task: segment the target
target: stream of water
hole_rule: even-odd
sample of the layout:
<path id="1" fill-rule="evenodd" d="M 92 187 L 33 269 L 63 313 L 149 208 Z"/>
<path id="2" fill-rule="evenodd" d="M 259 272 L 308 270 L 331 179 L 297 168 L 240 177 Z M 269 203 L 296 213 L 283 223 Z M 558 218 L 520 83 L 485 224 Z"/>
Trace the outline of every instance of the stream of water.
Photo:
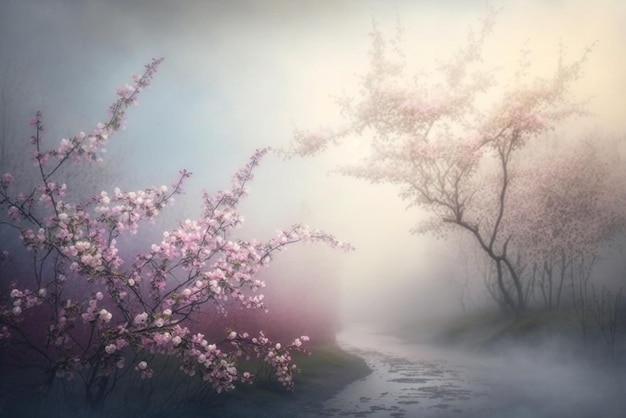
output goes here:
<path id="1" fill-rule="evenodd" d="M 353 383 L 324 404 L 314 416 L 343 417 L 390 417 L 529 418 L 596 418 L 617 418 L 626 416 L 625 394 L 620 373 L 611 373 L 583 364 L 564 354 L 567 350 L 554 347 L 531 350 L 511 349 L 488 356 L 440 347 L 427 343 L 408 343 L 365 327 L 353 327 L 338 335 L 339 344 L 348 351 L 362 357 L 373 371 L 369 376 Z"/>

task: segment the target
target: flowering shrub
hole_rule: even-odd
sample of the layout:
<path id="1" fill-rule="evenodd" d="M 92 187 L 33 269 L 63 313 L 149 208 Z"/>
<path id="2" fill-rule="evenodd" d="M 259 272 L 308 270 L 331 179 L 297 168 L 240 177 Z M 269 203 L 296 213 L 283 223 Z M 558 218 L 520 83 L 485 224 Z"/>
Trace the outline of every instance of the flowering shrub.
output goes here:
<path id="1" fill-rule="evenodd" d="M 193 326 L 195 317 L 213 307 L 223 314 L 234 303 L 248 309 L 265 310 L 263 296 L 256 292 L 266 284 L 256 277 L 259 270 L 270 262 L 274 253 L 295 242 L 321 242 L 348 250 L 350 246 L 323 232 L 299 224 L 280 231 L 266 243 L 231 238 L 233 231 L 244 220 L 237 212 L 237 205 L 247 192 L 246 186 L 267 149 L 257 150 L 246 165 L 234 175 L 230 190 L 202 196 L 202 214 L 199 219 L 182 221 L 176 229 L 164 232 L 161 241 L 131 258 L 123 256 L 117 241 L 132 239 L 144 221 L 154 220 L 173 200 L 190 174 L 183 170 L 171 188 L 164 186 L 137 191 L 105 191 L 78 202 L 65 200 L 66 192 L 72 185 L 55 182 L 55 175 L 64 164 L 100 161 L 107 139 L 124 126 L 127 107 L 136 104 L 140 92 L 148 87 L 162 60 L 158 59 L 147 65 L 143 74 L 134 77 L 132 82 L 117 91 L 118 99 L 109 109 L 109 120 L 88 133 L 82 132 L 50 149 L 43 147 L 44 125 L 40 111 L 30 122 L 36 133 L 32 136 L 34 166 L 39 183 L 30 191 L 13 190 L 11 173 L 3 173 L 0 183 L 0 207 L 7 217 L 1 224 L 3 237 L 13 232 L 20 239 L 32 263 L 27 272 L 8 277 L 3 274 L 0 290 L 0 353 L 4 369 L 19 358 L 41 371 L 41 388 L 46 392 L 56 381 L 80 378 L 89 407 L 99 406 L 123 376 L 136 372 L 142 379 L 150 379 L 155 373 L 151 360 L 157 355 L 176 358 L 181 371 L 189 376 L 196 375 L 218 392 L 233 389 L 236 382 L 252 382 L 253 374 L 237 368 L 239 359 L 258 358 L 271 366 L 278 381 L 290 389 L 293 383 L 292 351 L 302 351 L 309 337 L 301 336 L 286 344 L 271 341 L 261 332 L 258 336 L 229 329 L 221 340 L 210 341 Z M 16 255 L 5 251 L 0 259 L 6 266 Z"/>

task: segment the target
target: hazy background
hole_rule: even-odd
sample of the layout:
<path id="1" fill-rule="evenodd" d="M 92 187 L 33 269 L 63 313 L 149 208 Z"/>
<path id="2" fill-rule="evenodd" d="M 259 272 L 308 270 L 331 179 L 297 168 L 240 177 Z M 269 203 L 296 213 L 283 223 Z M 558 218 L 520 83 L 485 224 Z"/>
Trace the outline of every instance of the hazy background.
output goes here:
<path id="1" fill-rule="evenodd" d="M 114 92 L 153 57 L 166 57 L 151 90 L 141 95 L 139 108 L 130 110 L 127 130 L 110 141 L 108 157 L 115 160 L 110 169 L 124 188 L 135 189 L 172 182 L 182 167 L 195 173 L 186 188 L 188 198 L 174 207 L 180 216 L 193 216 L 200 189 L 215 190 L 227 186 L 231 176 L 259 146 L 282 147 L 289 143 L 294 127 L 311 128 L 341 122 L 332 95 L 354 92 L 358 73 L 365 71 L 372 18 L 392 37 L 398 16 L 405 31 L 405 50 L 410 59 L 431 66 L 437 58 L 444 59 L 463 42 L 469 25 L 474 25 L 488 12 L 485 1 L 287 1 L 41 0 L 0 0 L 0 81 L 16 88 L 9 105 L 17 129 L 26 142 L 30 134 L 26 121 L 38 108 L 45 113 L 49 142 L 89 129 L 106 117 L 105 110 L 114 99 Z M 421 215 L 415 209 L 407 212 L 392 187 L 374 186 L 328 173 L 337 163 L 348 162 L 361 150 L 356 140 L 342 148 L 320 157 L 285 161 L 274 155 L 268 156 L 258 171 L 251 195 L 242 208 L 248 224 L 242 234 L 264 238 L 271 236 L 276 228 L 301 221 L 323 229 L 351 242 L 358 251 L 345 255 L 318 248 L 308 257 L 308 247 L 281 254 L 277 268 L 292 272 L 312 270 L 321 263 L 333 266 L 328 274 L 335 275 L 343 319 L 366 319 L 393 316 L 436 314 L 462 308 L 454 285 L 464 282 L 463 262 L 455 257 L 458 246 L 407 233 Z M 567 49 L 568 57 L 575 58 L 597 40 L 582 81 L 575 88 L 580 97 L 592 96 L 590 108 L 597 116 L 571 124 L 567 130 L 577 135 L 595 128 L 616 136 L 626 132 L 626 4 L 620 1 L 490 1 L 500 12 L 494 33 L 485 47 L 488 63 L 503 67 L 502 75 L 517 61 L 521 48 L 530 48 L 537 72 L 554 69 L 560 41 Z"/>

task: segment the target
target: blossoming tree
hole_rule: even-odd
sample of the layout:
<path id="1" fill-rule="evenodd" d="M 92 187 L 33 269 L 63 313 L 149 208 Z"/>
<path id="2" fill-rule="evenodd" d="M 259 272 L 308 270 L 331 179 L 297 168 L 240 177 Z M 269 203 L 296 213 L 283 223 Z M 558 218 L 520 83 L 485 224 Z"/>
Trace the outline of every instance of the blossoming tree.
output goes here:
<path id="1" fill-rule="evenodd" d="M 524 62 L 512 82 L 505 85 L 497 84 L 493 70 L 481 68 L 484 45 L 494 23 L 494 13 L 489 13 L 478 32 L 471 32 L 465 45 L 447 61 L 443 61 L 434 75 L 423 71 L 411 77 L 406 75 L 406 60 L 395 44 L 391 50 L 377 26 L 373 28 L 369 70 L 361 77 L 360 94 L 339 100 L 339 105 L 347 121 L 344 127 L 317 131 L 297 130 L 288 155 L 313 155 L 333 143 L 355 134 L 367 137 L 369 155 L 360 162 L 340 169 L 343 174 L 375 183 L 387 183 L 401 186 L 400 196 L 411 205 L 426 209 L 433 217 L 416 228 L 414 232 L 432 231 L 444 235 L 455 228 L 465 231 L 492 262 L 496 272 L 497 294 L 505 308 L 519 315 L 526 309 L 525 289 L 516 251 L 511 248 L 512 236 L 504 227 L 506 215 L 510 208 L 509 195 L 517 183 L 514 173 L 515 160 L 532 139 L 539 138 L 568 118 L 583 114 L 583 106 L 572 99 L 571 86 L 580 76 L 588 51 L 578 60 L 566 62 L 563 52 L 557 56 L 555 72 L 547 77 L 531 78 Z"/>
<path id="2" fill-rule="evenodd" d="M 511 193 L 511 207 L 506 225 L 509 234 L 514 236 L 514 244 L 522 252 L 529 270 L 530 280 L 528 284 L 530 293 L 539 290 L 544 309 L 557 309 L 561 306 L 566 286 L 571 286 L 574 304 L 582 301 L 593 265 L 610 246 L 613 240 L 623 234 L 626 226 L 626 216 L 623 210 L 626 204 L 625 167 L 614 143 L 596 135 L 584 140 L 568 141 L 567 147 L 535 157 L 533 163 L 518 170 L 519 184 Z"/>
<path id="3" fill-rule="evenodd" d="M 20 253 L 4 251 L 0 287 L 0 366 L 5 376 L 27 370 L 30 385 L 48 393 L 59 382 L 75 379 L 83 385 L 85 403 L 92 409 L 100 407 L 122 378 L 134 373 L 149 380 L 155 372 L 154 365 L 161 358 L 176 358 L 182 373 L 199 378 L 218 392 L 233 389 L 236 382 L 251 382 L 255 376 L 238 368 L 239 359 L 257 358 L 271 366 L 277 379 L 289 389 L 293 384 L 292 352 L 301 350 L 308 337 L 301 336 L 287 343 L 272 342 L 264 334 L 250 335 L 244 331 L 230 330 L 220 339 L 210 342 L 198 329 L 197 314 L 224 312 L 234 303 L 251 310 L 264 310 L 263 296 L 256 292 L 265 284 L 256 277 L 259 270 L 268 264 L 275 253 L 295 242 L 323 242 L 333 247 L 352 248 L 328 234 L 298 224 L 281 231 L 266 243 L 233 238 L 233 231 L 244 220 L 237 212 L 237 205 L 247 192 L 246 186 L 267 149 L 258 150 L 244 167 L 234 175 L 230 189 L 202 196 L 202 215 L 199 219 L 182 221 L 176 229 L 164 232 L 161 241 L 131 257 L 123 254 L 119 244 L 132 239 L 143 223 L 154 220 L 172 201 L 190 174 L 183 170 L 171 188 L 164 186 L 136 191 L 104 191 L 79 201 L 67 201 L 66 194 L 74 185 L 57 182 L 55 176 L 65 164 L 98 162 L 108 139 L 124 126 L 127 107 L 135 104 L 141 91 L 148 87 L 162 60 L 158 59 L 147 65 L 145 71 L 117 91 L 118 99 L 109 109 L 109 119 L 87 134 L 83 132 L 52 147 L 46 147 L 43 139 L 44 125 L 40 112 L 30 121 L 35 133 L 32 138 L 34 168 L 39 180 L 33 190 L 14 190 L 12 173 L 4 173 L 0 182 L 0 206 L 5 214 L 0 223 L 4 246 L 12 235 L 19 238 L 28 254 L 29 264 L 19 265 Z"/>

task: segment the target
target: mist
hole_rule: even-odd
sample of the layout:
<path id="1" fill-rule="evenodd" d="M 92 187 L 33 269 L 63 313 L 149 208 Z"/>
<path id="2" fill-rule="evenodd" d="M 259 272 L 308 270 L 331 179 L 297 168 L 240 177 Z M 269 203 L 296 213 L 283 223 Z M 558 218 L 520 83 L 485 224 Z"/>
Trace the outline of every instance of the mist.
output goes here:
<path id="1" fill-rule="evenodd" d="M 168 208 L 158 226 L 173 228 L 178 221 L 199 216 L 202 190 L 213 192 L 228 187 L 232 175 L 260 148 L 287 149 L 296 130 L 340 125 L 343 119 L 335 98 L 358 93 L 360 76 L 367 68 L 373 19 L 384 34 L 393 37 L 398 23 L 403 27 L 403 46 L 410 64 L 436 69 L 437 60 L 450 56 L 465 39 L 469 28 L 487 14 L 485 1 L 382 1 L 296 2 L 285 0 L 258 1 L 74 0 L 3 0 L 0 4 L 0 82 L 15 87 L 13 96 L 3 103 L 17 135 L 27 141 L 31 134 L 27 121 L 37 109 L 43 111 L 47 140 L 52 143 L 90 128 L 104 118 L 116 90 L 153 58 L 165 58 L 151 88 L 142 94 L 137 108 L 130 109 L 126 128 L 109 141 L 103 171 L 110 181 L 107 187 L 131 190 L 172 183 L 183 168 L 193 173 L 173 207 Z M 473 312 L 496 311 L 497 306 L 485 290 L 479 262 L 462 238 L 439 239 L 431 234 L 410 234 L 410 230 L 427 216 L 417 207 L 408 208 L 394 186 L 369 183 L 338 174 L 337 167 L 353 163 L 365 154 L 363 137 L 353 136 L 343 144 L 315 157 L 285 159 L 276 153 L 267 155 L 257 170 L 248 196 L 240 208 L 246 222 L 237 235 L 268 240 L 277 229 L 297 223 L 309 224 L 354 245 L 356 251 L 345 253 L 309 245 L 286 250 L 262 276 L 268 283 L 268 309 L 290 316 L 306 303 L 306 288 L 313 295 L 306 312 L 332 311 L 333 331 L 350 330 L 355 323 L 375 326 L 410 335 L 404 326 L 421 325 L 420 333 L 432 335 L 431 321 L 449 321 Z M 495 76 L 506 78 L 517 64 L 522 49 L 529 49 L 533 74 L 552 71 L 561 44 L 570 58 L 580 56 L 589 46 L 593 47 L 582 76 L 573 89 L 577 98 L 588 99 L 589 115 L 564 125 L 559 134 L 575 137 L 599 131 L 609 137 L 623 137 L 626 127 L 623 111 L 626 106 L 626 5 L 616 1 L 493 1 L 498 14 L 494 31 L 485 44 L 485 64 L 501 69 Z M 623 283 L 626 264 L 619 244 L 594 267 L 598 282 L 618 290 Z M 559 373 L 515 385 L 553 378 L 578 382 L 571 391 L 581 390 L 591 366 L 578 369 L 553 361 Z M 506 366 L 508 376 L 526 368 L 530 352 L 511 354 L 514 364 L 498 356 L 495 376 Z M 473 351 L 472 336 L 462 335 L 452 343 Z M 388 367 L 390 362 L 368 359 L 369 367 Z M 159 235 L 139 235 L 142 242 L 157 239 Z M 559 408 L 548 403 L 544 417 Z M 555 355 L 550 341 L 544 355 Z M 589 402 L 609 402 L 602 396 Z"/>
<path id="2" fill-rule="evenodd" d="M 270 146 L 278 148 L 288 146 L 294 127 L 329 126 L 341 120 L 333 97 L 354 90 L 360 68 L 366 66 L 372 18 L 392 34 L 398 15 L 404 27 L 407 52 L 427 64 L 441 58 L 461 43 L 468 28 L 486 13 L 483 2 L 410 3 L 362 2 L 317 3 L 305 5 L 288 2 L 188 2 L 176 7 L 168 2 L 5 1 L 2 6 L 3 62 L 28 74 L 20 116 L 23 120 L 40 107 L 48 118 L 48 137 L 52 140 L 88 128 L 101 118 L 113 91 L 153 57 L 166 57 L 155 84 L 129 116 L 128 128 L 110 143 L 107 156 L 129 189 L 169 183 L 183 167 L 194 174 L 186 189 L 188 197 L 198 196 L 200 189 L 220 189 L 256 148 Z M 394 187 L 370 185 L 332 173 L 338 164 L 351 162 L 350 156 L 337 152 L 311 160 L 286 161 L 271 155 L 259 170 L 244 211 L 247 226 L 261 233 L 270 233 L 280 226 L 302 221 L 328 231 L 356 246 L 358 251 L 344 257 L 340 278 L 346 317 L 377 316 L 407 304 L 418 310 L 409 314 L 423 315 L 443 306 L 455 307 L 446 276 L 458 274 L 449 244 L 407 232 L 421 218 L 418 210 L 406 210 Z M 530 48 L 535 69 L 549 68 L 560 41 L 573 55 L 597 41 L 578 93 L 581 97 L 591 96 L 592 117 L 584 120 L 583 130 L 598 127 L 612 133 L 622 133 L 620 86 L 626 84 L 623 26 L 624 7 L 610 1 L 590 6 L 582 2 L 511 2 L 494 5 L 502 8 L 489 49 L 488 59 L 504 67 L 515 62 L 522 47 Z M 297 218 L 305 206 L 311 220 Z"/>

